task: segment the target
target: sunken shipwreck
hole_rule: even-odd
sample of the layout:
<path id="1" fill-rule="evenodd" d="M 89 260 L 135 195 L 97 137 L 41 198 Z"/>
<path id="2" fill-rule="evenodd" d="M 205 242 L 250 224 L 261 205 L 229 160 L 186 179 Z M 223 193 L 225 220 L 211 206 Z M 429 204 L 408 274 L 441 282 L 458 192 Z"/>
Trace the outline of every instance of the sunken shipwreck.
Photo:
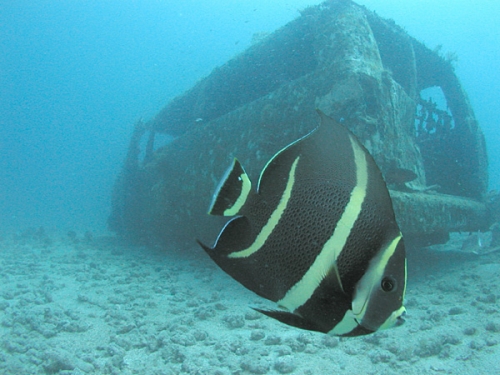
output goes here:
<path id="1" fill-rule="evenodd" d="M 109 227 L 120 235 L 137 242 L 164 244 L 176 243 L 179 248 L 195 246 L 195 238 L 210 242 L 217 234 L 226 219 L 217 220 L 207 215 L 208 204 L 219 180 L 232 159 L 237 156 L 254 182 L 270 157 L 286 145 L 311 131 L 318 125 L 317 108 L 346 125 L 370 151 L 384 175 L 389 188 L 398 222 L 407 242 L 422 245 L 445 242 L 451 232 L 487 229 L 491 222 L 486 199 L 488 182 L 487 161 L 484 138 L 468 99 L 453 69 L 453 55 L 444 55 L 437 49 L 432 50 L 407 34 L 401 27 L 350 1 L 333 0 L 304 10 L 298 18 L 263 38 L 200 81 L 188 91 L 172 100 L 152 120 L 136 123 L 127 155 L 114 187 Z M 173 141 L 160 147 L 154 144 L 159 133 L 173 136 Z M 440 94 L 444 105 L 427 93 L 430 89 Z"/>

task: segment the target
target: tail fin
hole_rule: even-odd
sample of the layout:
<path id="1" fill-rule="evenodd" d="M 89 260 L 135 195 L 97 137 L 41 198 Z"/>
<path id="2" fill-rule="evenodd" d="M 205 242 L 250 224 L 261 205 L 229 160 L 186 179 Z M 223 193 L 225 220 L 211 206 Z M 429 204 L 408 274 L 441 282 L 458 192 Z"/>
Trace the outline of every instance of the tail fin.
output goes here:
<path id="1" fill-rule="evenodd" d="M 230 166 L 225 173 L 218 186 L 212 200 L 208 213 L 212 215 L 229 216 L 234 216 L 238 214 L 241 208 L 245 203 L 251 190 L 251 182 L 248 176 L 238 160 L 235 158 Z"/>

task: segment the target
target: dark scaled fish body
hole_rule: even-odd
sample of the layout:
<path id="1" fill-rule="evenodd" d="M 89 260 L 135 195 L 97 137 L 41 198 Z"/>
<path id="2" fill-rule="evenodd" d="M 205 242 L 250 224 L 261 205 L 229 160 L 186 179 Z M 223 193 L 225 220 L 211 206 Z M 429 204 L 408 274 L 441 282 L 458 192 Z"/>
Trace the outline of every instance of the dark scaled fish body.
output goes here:
<path id="1" fill-rule="evenodd" d="M 252 190 L 251 181 L 236 158 L 224 176 L 214 196 L 209 213 L 215 215 L 234 216 L 221 231 L 213 248 L 200 244 L 214 261 L 227 273 L 247 288 L 263 297 L 276 302 L 281 310 L 257 310 L 282 322 L 299 328 L 345 336 L 363 335 L 396 325 L 405 311 L 403 304 L 406 281 L 406 259 L 404 243 L 395 218 L 389 193 L 379 170 L 370 154 L 351 132 L 319 111 L 321 123 L 317 129 L 278 152 L 265 166 L 258 181 L 257 191 Z"/>

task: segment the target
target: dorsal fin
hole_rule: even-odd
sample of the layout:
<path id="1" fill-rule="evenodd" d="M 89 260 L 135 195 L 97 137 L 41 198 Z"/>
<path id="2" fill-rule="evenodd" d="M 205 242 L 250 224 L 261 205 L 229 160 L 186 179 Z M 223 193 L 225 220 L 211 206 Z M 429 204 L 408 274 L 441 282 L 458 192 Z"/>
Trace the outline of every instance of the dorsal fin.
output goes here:
<path id="1" fill-rule="evenodd" d="M 212 215 L 230 216 L 234 216 L 238 214 L 241 208 L 245 203 L 251 190 L 251 182 L 248 176 L 238 160 L 234 158 L 232 163 L 226 171 L 217 188 L 214 194 L 208 213 Z"/>

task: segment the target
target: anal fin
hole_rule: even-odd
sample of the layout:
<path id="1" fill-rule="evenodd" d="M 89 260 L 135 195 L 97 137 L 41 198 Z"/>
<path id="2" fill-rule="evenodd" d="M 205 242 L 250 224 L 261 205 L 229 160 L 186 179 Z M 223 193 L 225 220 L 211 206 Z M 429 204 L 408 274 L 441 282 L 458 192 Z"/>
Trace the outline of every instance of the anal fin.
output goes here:
<path id="1" fill-rule="evenodd" d="M 198 239 L 198 242 L 209 255 L 220 265 L 220 259 L 227 259 L 228 255 L 233 252 L 238 251 L 245 247 L 250 245 L 252 241 L 251 226 L 247 218 L 243 216 L 238 216 L 229 220 L 223 228 L 217 238 L 213 247 L 211 248 L 202 244 Z"/>
<path id="2" fill-rule="evenodd" d="M 285 311 L 275 310 L 264 310 L 253 308 L 255 310 L 265 315 L 275 319 L 285 324 L 296 327 L 301 329 L 314 331 L 326 333 L 326 331 L 313 322 L 305 319 L 299 315 Z"/>

